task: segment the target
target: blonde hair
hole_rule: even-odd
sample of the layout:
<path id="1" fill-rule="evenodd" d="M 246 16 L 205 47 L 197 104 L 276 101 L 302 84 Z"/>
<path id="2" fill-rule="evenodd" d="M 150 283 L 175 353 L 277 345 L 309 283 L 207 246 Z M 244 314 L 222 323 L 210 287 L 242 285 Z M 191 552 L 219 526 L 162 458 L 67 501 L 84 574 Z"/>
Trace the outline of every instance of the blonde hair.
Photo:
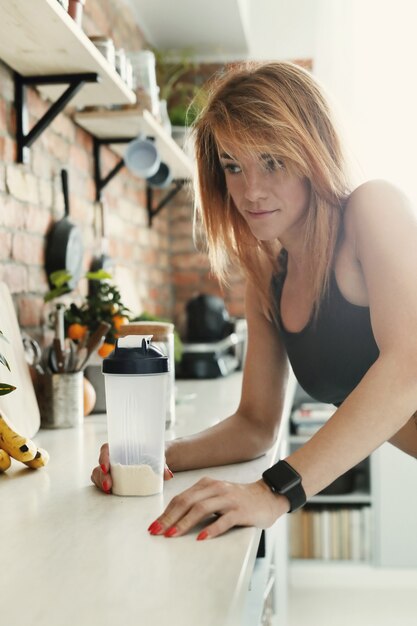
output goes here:
<path id="1" fill-rule="evenodd" d="M 247 276 L 258 288 L 262 300 L 272 312 L 269 287 L 262 284 L 259 278 L 266 261 L 276 272 L 280 242 L 257 240 L 236 208 L 227 191 L 224 174 L 218 155 L 220 143 L 238 143 L 240 151 L 253 155 L 270 154 L 273 158 L 283 162 L 288 171 L 311 182 L 310 205 L 306 217 L 304 249 L 312 271 L 311 284 L 314 306 L 316 310 L 327 288 L 331 265 L 339 233 L 343 210 L 348 194 L 344 160 L 338 135 L 326 101 L 318 84 L 306 70 L 289 62 L 248 63 L 233 67 L 222 75 L 215 78 L 210 86 L 206 105 L 194 124 L 194 135 L 197 165 L 196 202 L 196 220 L 201 219 L 204 228 L 212 270 L 222 283 L 227 282 L 227 269 L 230 260 L 237 260 Z"/>

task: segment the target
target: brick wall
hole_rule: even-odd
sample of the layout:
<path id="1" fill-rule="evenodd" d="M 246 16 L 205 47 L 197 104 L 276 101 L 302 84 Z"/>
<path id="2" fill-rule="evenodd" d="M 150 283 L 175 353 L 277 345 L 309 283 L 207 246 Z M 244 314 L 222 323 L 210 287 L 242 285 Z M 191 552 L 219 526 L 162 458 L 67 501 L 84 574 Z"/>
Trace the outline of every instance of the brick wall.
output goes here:
<path id="1" fill-rule="evenodd" d="M 190 192 L 182 191 L 177 204 L 174 203 L 170 211 L 171 253 L 171 260 L 172 282 L 174 290 L 174 317 L 182 328 L 185 304 L 192 298 L 202 293 L 220 296 L 225 300 L 226 307 L 231 315 L 244 316 L 244 281 L 239 271 L 232 272 L 230 278 L 230 284 L 228 288 L 221 289 L 217 281 L 211 273 L 207 256 L 204 252 L 199 252 L 193 243 L 192 230 L 192 202 L 185 199 L 192 197 Z"/>
<path id="2" fill-rule="evenodd" d="M 65 166 L 69 172 L 70 218 L 81 227 L 85 246 L 84 269 L 88 270 L 93 256 L 98 253 L 100 240 L 98 210 L 94 202 L 95 191 L 93 175 L 92 137 L 72 122 L 71 110 L 61 113 L 33 145 L 28 165 L 16 164 L 15 125 L 13 76 L 11 70 L 0 62 L 0 279 L 6 282 L 12 292 L 20 324 L 40 340 L 48 332 L 47 321 L 49 310 L 42 299 L 48 288 L 44 265 L 45 237 L 52 224 L 63 216 L 63 200 L 61 191 L 60 170 Z M 190 195 L 183 191 L 155 217 L 151 230 L 147 224 L 145 184 L 124 169 L 109 183 L 104 192 L 109 208 L 108 216 L 109 252 L 115 262 L 114 276 L 128 306 L 138 313 L 144 309 L 156 314 L 180 320 L 186 301 L 199 293 L 220 293 L 216 281 L 210 276 L 205 256 L 196 252 L 192 240 L 192 204 Z M 106 34 L 112 36 L 117 46 L 122 46 L 128 51 L 146 46 L 143 36 L 128 7 L 118 0 L 87 0 L 82 27 L 88 35 Z M 49 106 L 35 90 L 28 90 L 30 127 L 42 116 Z M 224 295 L 231 314 L 243 315 L 242 285 L 237 277 L 232 291 Z M 110 150 L 103 148 L 103 171 L 109 171 L 119 159 Z M 76 299 L 86 292 L 86 281 L 80 281 L 79 287 L 71 296 Z"/>

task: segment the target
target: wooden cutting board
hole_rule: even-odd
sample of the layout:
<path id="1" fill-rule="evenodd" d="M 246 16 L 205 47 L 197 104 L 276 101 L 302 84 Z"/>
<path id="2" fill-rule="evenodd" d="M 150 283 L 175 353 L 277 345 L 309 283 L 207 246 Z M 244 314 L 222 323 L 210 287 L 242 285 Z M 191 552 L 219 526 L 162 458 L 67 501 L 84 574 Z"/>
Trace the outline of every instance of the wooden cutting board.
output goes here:
<path id="1" fill-rule="evenodd" d="M 19 326 L 13 302 L 7 285 L 0 281 L 0 329 L 8 339 L 8 343 L 0 339 L 0 351 L 6 358 L 10 366 L 10 372 L 0 363 L 0 381 L 14 385 L 17 389 L 9 394 L 0 397 L 0 410 L 4 412 L 14 429 L 23 436 L 30 438 L 36 434 L 40 426 L 40 413 L 28 365 L 25 359 L 24 350 Z"/>

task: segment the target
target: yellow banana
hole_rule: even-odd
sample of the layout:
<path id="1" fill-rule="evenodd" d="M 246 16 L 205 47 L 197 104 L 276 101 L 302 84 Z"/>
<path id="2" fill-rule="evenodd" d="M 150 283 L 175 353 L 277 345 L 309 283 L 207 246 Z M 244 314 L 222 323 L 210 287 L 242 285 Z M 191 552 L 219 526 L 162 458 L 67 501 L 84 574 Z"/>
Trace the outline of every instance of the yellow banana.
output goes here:
<path id="1" fill-rule="evenodd" d="M 6 451 L 12 457 L 22 462 L 26 462 L 34 459 L 36 455 L 37 449 L 36 445 L 29 439 L 23 437 L 16 433 L 7 422 L 3 413 L 0 413 L 0 448 Z"/>
<path id="2" fill-rule="evenodd" d="M 48 463 L 49 459 L 49 455 L 47 451 L 41 448 L 38 448 L 35 458 L 33 460 L 25 462 L 26 463 L 24 464 L 33 469 L 36 469 L 44 466 Z"/>
<path id="3" fill-rule="evenodd" d="M 11 459 L 9 454 L 4 450 L 0 449 L 0 472 L 3 472 L 10 468 L 11 463 Z"/>

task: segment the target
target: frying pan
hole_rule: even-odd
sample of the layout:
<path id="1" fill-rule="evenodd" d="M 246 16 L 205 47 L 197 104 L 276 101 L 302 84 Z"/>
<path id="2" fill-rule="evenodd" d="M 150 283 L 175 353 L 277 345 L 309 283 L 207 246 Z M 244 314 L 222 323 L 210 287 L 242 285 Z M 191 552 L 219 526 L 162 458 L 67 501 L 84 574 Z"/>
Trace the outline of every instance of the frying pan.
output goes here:
<path id="1" fill-rule="evenodd" d="M 54 285 L 50 281 L 50 273 L 60 270 L 66 270 L 70 273 L 72 277 L 68 282 L 69 289 L 74 289 L 82 275 L 83 271 L 82 267 L 84 250 L 81 232 L 79 228 L 70 221 L 69 214 L 68 175 L 64 168 L 61 172 L 61 177 L 64 200 L 65 213 L 64 217 L 54 224 L 47 237 L 45 257 L 45 267 L 51 289 Z"/>

